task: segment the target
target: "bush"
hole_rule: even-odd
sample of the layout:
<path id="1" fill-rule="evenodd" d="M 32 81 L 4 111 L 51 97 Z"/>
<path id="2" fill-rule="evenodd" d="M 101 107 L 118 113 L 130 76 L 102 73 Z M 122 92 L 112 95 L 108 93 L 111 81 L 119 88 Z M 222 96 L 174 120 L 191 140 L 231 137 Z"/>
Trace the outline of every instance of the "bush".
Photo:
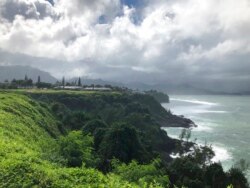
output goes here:
<path id="1" fill-rule="evenodd" d="M 68 134 L 68 135 L 64 137 L 62 136 L 59 141 L 60 145 L 60 152 L 63 157 L 67 160 L 67 163 L 69 167 L 79 167 L 83 165 L 84 164 L 87 166 L 94 166 L 95 164 L 95 159 L 93 155 L 93 137 L 86 135 L 82 135 L 84 134 L 80 131 L 73 131 Z"/>
<path id="2" fill-rule="evenodd" d="M 93 135 L 97 128 L 98 129 L 103 128 L 107 128 L 108 126 L 104 121 L 97 119 L 93 119 L 95 120 L 88 121 L 83 127 L 83 131 L 87 133 L 91 133 Z"/>
<path id="3" fill-rule="evenodd" d="M 112 172 L 118 175 L 124 180 L 131 182 L 133 182 L 139 184 L 142 182 L 150 183 L 153 182 L 157 182 L 160 186 L 167 187 L 169 186 L 170 182 L 168 176 L 166 176 L 164 171 L 160 168 L 160 163 L 162 162 L 158 159 L 157 159 L 152 162 L 152 163 L 144 165 L 141 165 L 137 162 L 133 160 L 132 162 L 126 165 L 125 163 L 121 163 L 117 160 L 112 160 L 112 164 L 113 170 Z"/>
<path id="4" fill-rule="evenodd" d="M 85 124 L 85 123 L 91 119 L 89 115 L 84 112 L 80 111 L 75 111 L 77 112 L 73 112 L 66 116 L 63 121 L 64 125 L 71 130 L 81 130 L 82 128 Z"/>
<path id="5" fill-rule="evenodd" d="M 204 176 L 206 184 L 212 187 L 217 188 L 226 187 L 227 185 L 227 181 L 228 181 L 225 173 L 222 168 L 221 164 L 217 163 L 214 163 L 206 167 L 205 176 Z"/>
<path id="6" fill-rule="evenodd" d="M 248 188 L 249 186 L 247 180 L 244 175 L 242 171 L 240 169 L 236 168 L 231 168 L 228 173 L 229 180 L 231 184 L 232 184 L 234 188 Z"/>
<path id="7" fill-rule="evenodd" d="M 105 135 L 100 145 L 99 151 L 98 151 L 104 158 L 105 159 L 111 159 L 116 158 L 123 162 L 127 163 L 134 159 L 141 161 L 143 161 L 145 152 L 143 147 L 139 139 L 136 129 L 126 124 L 114 124 L 113 127 L 106 131 Z"/>

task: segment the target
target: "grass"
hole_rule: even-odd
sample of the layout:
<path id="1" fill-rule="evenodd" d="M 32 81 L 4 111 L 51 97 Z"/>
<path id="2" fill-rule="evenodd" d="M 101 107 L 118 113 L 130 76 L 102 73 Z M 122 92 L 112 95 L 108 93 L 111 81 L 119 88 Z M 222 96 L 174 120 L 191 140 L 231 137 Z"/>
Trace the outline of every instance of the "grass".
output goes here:
<path id="1" fill-rule="evenodd" d="M 16 90 L 11 90 L 12 92 L 19 93 L 23 93 L 25 94 L 30 93 L 37 94 L 62 94 L 79 95 L 88 95 L 99 94 L 104 95 L 102 94 L 109 95 L 120 95 L 121 93 L 117 91 L 91 91 L 79 90 L 81 91 L 75 90 L 64 90 L 46 89 L 14 89 Z"/>
<path id="2" fill-rule="evenodd" d="M 42 148 L 46 147 L 46 145 L 53 144 L 56 142 L 48 133 L 45 129 L 49 129 L 56 135 L 60 134 L 56 127 L 57 123 L 51 114 L 43 107 L 38 103 L 30 99 L 26 96 L 18 94 L 5 92 L 0 92 L 0 136 L 1 138 L 0 143 L 1 153 L 4 153 L 5 156 L 11 153 L 19 154 L 20 153 L 24 154 L 32 150 L 35 156 L 36 155 L 41 152 Z"/>
<path id="3" fill-rule="evenodd" d="M 15 91 L 11 91 L 0 91 L 0 176 L 0 187 L 63 187 L 67 188 L 74 187 L 115 187 L 119 188 L 126 187 L 159 187 L 156 185 L 148 185 L 144 183 L 140 186 L 123 180 L 117 175 L 111 174 L 105 175 L 94 169 L 82 167 L 83 168 L 68 168 L 63 166 L 60 162 L 60 157 L 58 154 L 59 147 L 56 138 L 61 135 L 57 127 L 58 122 L 51 112 L 49 108 L 31 98 L 26 94 L 30 92 L 35 93 L 56 94 L 65 93 L 79 95 L 100 94 L 100 92 L 86 91 L 66 91 L 44 90 L 19 90 Z M 105 93 L 108 94 L 120 94 L 116 92 Z"/>

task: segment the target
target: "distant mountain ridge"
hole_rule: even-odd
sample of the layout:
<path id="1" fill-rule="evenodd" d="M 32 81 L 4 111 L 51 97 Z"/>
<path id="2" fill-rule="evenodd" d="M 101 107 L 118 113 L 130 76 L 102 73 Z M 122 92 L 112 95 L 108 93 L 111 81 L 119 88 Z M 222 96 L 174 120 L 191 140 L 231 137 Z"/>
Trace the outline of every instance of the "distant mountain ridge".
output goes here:
<path id="1" fill-rule="evenodd" d="M 26 74 L 27 75 L 29 79 L 30 77 L 35 83 L 37 80 L 39 75 L 40 77 L 42 82 L 53 83 L 54 83 L 58 80 L 55 78 L 47 72 L 41 70 L 28 66 L 21 66 L 15 65 L 17 66 L 0 66 L 0 82 L 4 82 L 6 80 L 10 81 L 14 79 L 24 79 Z"/>
<path id="2" fill-rule="evenodd" d="M 250 89 L 248 92 L 247 90 L 231 92 L 229 91 L 220 91 L 209 88 L 209 89 L 204 88 L 195 86 L 188 84 L 165 83 L 153 84 L 148 84 L 136 82 L 131 83 L 125 85 L 132 89 L 136 89 L 144 91 L 152 90 L 151 89 L 163 92 L 168 94 L 169 95 L 250 95 Z"/>
<path id="3" fill-rule="evenodd" d="M 82 84 L 87 85 L 92 85 L 90 84 L 99 85 L 103 85 L 101 86 L 108 85 L 117 86 L 121 87 L 125 86 L 125 84 L 117 82 L 110 81 L 99 79 L 93 79 L 84 77 L 80 77 L 81 79 Z M 76 82 L 76 84 L 79 78 L 77 77 L 72 78 L 67 80 L 69 82 Z"/>
<path id="4" fill-rule="evenodd" d="M 120 82 L 110 81 L 99 79 L 92 79 L 84 77 L 81 77 L 81 80 L 84 85 L 92 85 L 90 84 L 99 85 L 110 85 L 114 86 L 125 87 L 136 90 L 143 91 L 155 90 L 163 92 L 169 94 L 186 94 L 191 95 L 196 94 L 200 95 L 209 94 L 213 95 L 214 94 L 221 94 L 221 93 L 214 91 L 201 88 L 198 88 L 188 84 L 167 83 L 150 84 L 141 82 L 134 82 L 124 83 Z M 77 82 L 79 78 L 75 77 L 68 80 L 66 81 L 71 82 Z"/>
<path id="5" fill-rule="evenodd" d="M 196 94 L 201 95 L 205 94 L 218 95 L 250 95 L 250 91 L 226 92 L 215 91 L 211 89 L 206 89 L 193 86 L 189 84 L 181 84 L 166 82 L 161 82 L 157 84 L 152 84 L 140 82 L 136 82 L 125 83 L 113 81 L 109 81 L 101 79 L 94 79 L 83 77 L 81 77 L 82 84 L 87 85 L 92 85 L 90 84 L 99 85 L 109 85 L 121 87 L 125 87 L 136 90 L 142 91 L 155 90 L 163 92 L 169 94 L 185 94 L 194 95 Z M 6 80 L 10 81 L 14 79 L 24 79 L 25 75 L 27 75 L 29 79 L 30 77 L 35 83 L 40 75 L 41 78 L 41 82 L 54 83 L 58 80 L 57 79 L 49 73 L 33 67 L 29 66 L 16 65 L 8 66 L 0 66 L 0 82 L 4 82 Z M 68 82 L 77 82 L 79 77 L 74 77 L 66 80 Z"/>

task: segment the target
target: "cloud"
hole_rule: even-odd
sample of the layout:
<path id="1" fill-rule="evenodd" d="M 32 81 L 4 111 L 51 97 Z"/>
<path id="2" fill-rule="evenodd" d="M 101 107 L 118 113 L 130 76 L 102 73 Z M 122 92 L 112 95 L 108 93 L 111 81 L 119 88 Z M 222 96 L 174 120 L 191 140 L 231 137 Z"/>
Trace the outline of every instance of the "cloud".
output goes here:
<path id="1" fill-rule="evenodd" d="M 55 0 L 52 4 L 44 0 L 1 0 L 0 5 L 0 48 L 7 53 L 17 54 L 21 53 L 36 58 L 49 58 L 52 66 L 67 70 L 69 75 L 82 74 L 122 81 L 131 81 L 138 80 L 150 82 L 161 82 L 168 81 L 189 82 L 201 85 L 206 82 L 220 80 L 223 84 L 232 79 L 249 81 L 247 76 L 250 72 L 250 64 L 248 60 L 250 55 L 250 2 L 246 0 L 240 0 L 236 2 L 232 0 L 151 0 L 135 1 L 103 0 Z M 45 69 L 49 69 L 46 63 L 38 67 Z M 60 75 L 55 69 L 50 69 L 52 73 Z M 65 74 L 66 70 L 60 74 Z"/>
<path id="2" fill-rule="evenodd" d="M 53 9 L 51 4 L 49 2 L 45 1 L 41 1 L 35 0 L 31 1 L 23 0 L 2 0 L 0 3 L 1 17 L 2 19 L 6 19 L 11 22 L 13 22 L 14 21 L 16 16 L 19 15 L 23 16 L 26 19 L 42 19 L 47 16 L 54 17 L 56 16 L 56 14 Z"/>

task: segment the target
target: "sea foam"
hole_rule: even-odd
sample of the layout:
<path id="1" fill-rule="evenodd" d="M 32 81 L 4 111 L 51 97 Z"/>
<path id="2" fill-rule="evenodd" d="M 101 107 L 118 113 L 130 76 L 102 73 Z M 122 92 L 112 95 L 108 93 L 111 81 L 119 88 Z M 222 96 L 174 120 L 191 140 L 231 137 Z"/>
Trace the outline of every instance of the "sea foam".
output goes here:
<path id="1" fill-rule="evenodd" d="M 170 101 L 177 101 L 190 103 L 197 104 L 206 105 L 213 106 L 217 106 L 220 104 L 216 103 L 215 103 L 204 101 L 194 99 L 192 100 L 183 99 L 175 98 L 171 98 Z"/>
<path id="2" fill-rule="evenodd" d="M 200 114 L 205 113 L 216 113 L 221 114 L 228 113 L 228 111 L 216 110 L 197 110 L 194 112 L 199 114 L 200 112 Z"/>
<path id="3" fill-rule="evenodd" d="M 218 161 L 222 162 L 224 161 L 231 160 L 233 158 L 230 152 L 225 148 L 220 146 L 214 145 L 212 145 L 212 148 L 215 153 L 215 157 L 211 160 L 214 162 L 220 162 Z"/>

